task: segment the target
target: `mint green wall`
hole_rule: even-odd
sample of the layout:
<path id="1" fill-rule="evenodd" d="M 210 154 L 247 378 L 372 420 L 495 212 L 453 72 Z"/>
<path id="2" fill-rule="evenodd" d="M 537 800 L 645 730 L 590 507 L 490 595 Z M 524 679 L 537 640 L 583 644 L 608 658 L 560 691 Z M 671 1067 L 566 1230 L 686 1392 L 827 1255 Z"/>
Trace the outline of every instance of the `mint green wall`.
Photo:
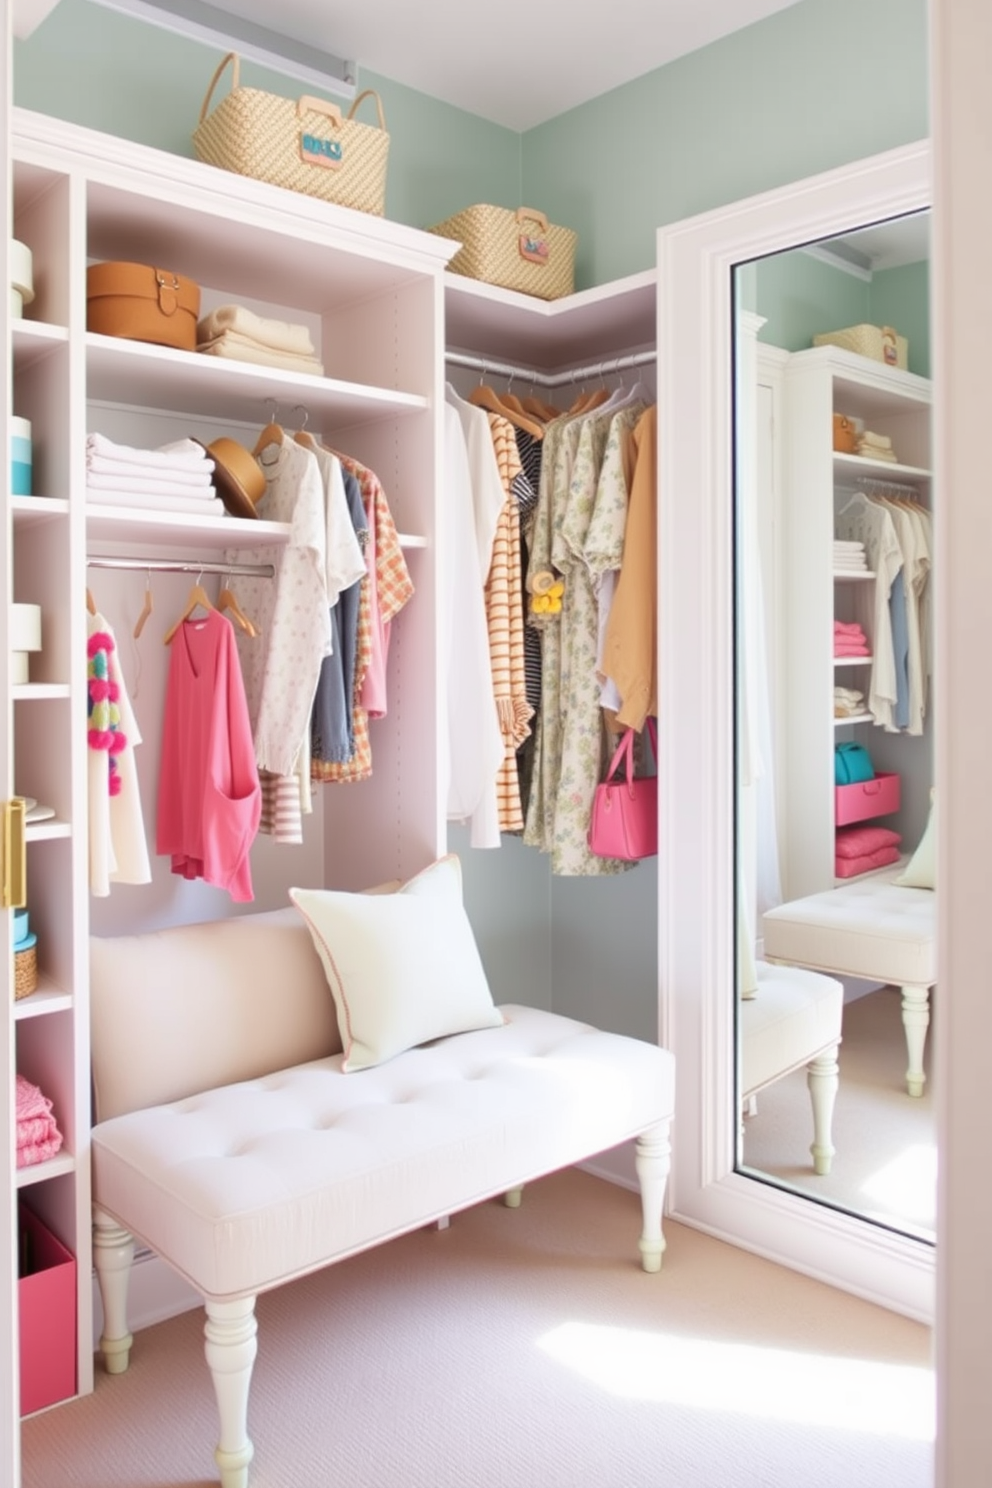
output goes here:
<path id="1" fill-rule="evenodd" d="M 211 76 L 223 53 L 82 0 L 63 0 L 29 39 L 14 43 L 14 102 L 19 105 L 185 156 L 194 154 L 190 138 Z M 516 207 L 520 200 L 521 135 L 363 70 L 360 84 L 379 90 L 391 139 L 385 215 L 410 225 L 427 226 L 478 200 Z M 240 72 L 244 84 L 294 98 L 307 89 L 290 79 L 247 62 Z M 375 119 L 368 100 L 362 104 L 361 119 Z M 218 96 L 229 85 L 226 74 Z"/>
<path id="2" fill-rule="evenodd" d="M 929 263 L 922 262 L 876 272 L 872 280 L 870 302 L 872 323 L 892 326 L 908 339 L 908 369 L 922 376 L 930 377 L 930 306 Z"/>
<path id="3" fill-rule="evenodd" d="M 654 265 L 656 227 L 884 149 L 928 136 L 927 0 L 806 0 L 533 129 L 523 137 L 523 200 L 578 231 L 577 286 L 600 283 Z M 562 64 L 567 66 L 567 38 L 562 41 Z"/>
<path id="4" fill-rule="evenodd" d="M 812 344 L 812 334 L 869 321 L 870 285 L 868 281 L 816 260 L 800 249 L 762 259 L 756 266 L 757 280 L 756 309 L 767 320 L 759 333 L 759 340 L 791 351 L 806 349 Z"/>

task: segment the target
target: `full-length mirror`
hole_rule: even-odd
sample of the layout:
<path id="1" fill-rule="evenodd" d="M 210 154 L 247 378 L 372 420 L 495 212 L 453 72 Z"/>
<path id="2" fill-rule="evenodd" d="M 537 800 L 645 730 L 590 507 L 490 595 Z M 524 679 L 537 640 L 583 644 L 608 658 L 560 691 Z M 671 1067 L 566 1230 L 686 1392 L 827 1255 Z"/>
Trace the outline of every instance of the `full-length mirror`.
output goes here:
<path id="1" fill-rule="evenodd" d="M 929 333 L 929 213 L 917 212 L 739 264 L 733 269 L 736 802 L 738 1170 L 910 1236 L 932 1240 L 935 1226 L 936 1149 L 929 1007 L 935 978 L 933 864 L 934 695 L 933 588 L 939 561 L 934 551 Z"/>

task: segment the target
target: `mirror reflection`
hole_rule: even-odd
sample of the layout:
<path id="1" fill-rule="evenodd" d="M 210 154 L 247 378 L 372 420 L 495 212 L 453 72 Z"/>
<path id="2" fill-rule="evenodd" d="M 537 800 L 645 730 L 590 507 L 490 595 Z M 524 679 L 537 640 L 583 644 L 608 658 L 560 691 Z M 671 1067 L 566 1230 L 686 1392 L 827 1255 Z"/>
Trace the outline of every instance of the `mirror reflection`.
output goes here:
<path id="1" fill-rule="evenodd" d="M 932 1241 L 935 1226 L 936 1156 L 930 1005 L 934 990 L 933 611 L 934 553 L 929 344 L 929 213 L 919 213 L 741 265 L 735 272 L 735 510 L 739 1168 L 890 1228 Z"/>

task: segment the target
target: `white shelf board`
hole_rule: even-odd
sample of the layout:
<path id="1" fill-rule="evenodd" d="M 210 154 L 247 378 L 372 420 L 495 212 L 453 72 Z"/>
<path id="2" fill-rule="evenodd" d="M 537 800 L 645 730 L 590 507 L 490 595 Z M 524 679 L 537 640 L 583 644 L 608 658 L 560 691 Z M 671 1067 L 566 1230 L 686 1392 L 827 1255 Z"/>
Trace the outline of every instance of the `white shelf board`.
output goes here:
<path id="1" fill-rule="evenodd" d="M 57 818 L 52 818 L 41 822 L 33 823 L 27 823 L 25 827 L 25 838 L 28 843 L 39 841 L 71 837 L 71 824 Z"/>
<path id="2" fill-rule="evenodd" d="M 62 1175 L 72 1173 L 75 1169 L 75 1160 L 72 1154 L 60 1154 L 49 1161 L 31 1165 L 17 1170 L 16 1187 L 20 1189 L 37 1184 Z"/>
<path id="3" fill-rule="evenodd" d="M 68 345 L 68 331 L 66 327 L 22 319 L 11 320 L 11 336 L 14 370 L 22 372 L 60 347 Z"/>
<path id="4" fill-rule="evenodd" d="M 550 302 L 449 273 L 445 277 L 446 344 L 454 349 L 553 371 L 655 343 L 657 275 L 651 270 Z"/>
<path id="5" fill-rule="evenodd" d="M 826 368 L 834 379 L 834 406 L 845 412 L 843 401 L 848 394 L 857 399 L 857 414 L 862 417 L 907 412 L 907 405 L 929 405 L 932 401 L 932 382 L 928 379 L 837 347 L 823 346 L 794 353 L 791 360 L 795 365 Z"/>
<path id="6" fill-rule="evenodd" d="M 856 454 L 850 454 L 834 451 L 834 473 L 840 476 L 849 475 L 873 476 L 879 479 L 897 482 L 920 484 L 927 482 L 932 478 L 932 473 L 929 469 L 874 459 Z"/>
<path id="7" fill-rule="evenodd" d="M 856 582 L 873 580 L 877 577 L 874 571 L 866 570 L 862 571 L 840 570 L 833 570 L 833 576 L 834 580 L 840 582 Z"/>
<path id="8" fill-rule="evenodd" d="M 12 496 L 10 503 L 13 521 L 16 528 L 38 524 L 69 516 L 69 503 L 66 499 L 38 496 Z"/>
<path id="9" fill-rule="evenodd" d="M 70 688 L 68 683 L 29 683 L 12 686 L 11 693 L 14 701 L 27 701 L 68 699 L 70 695 Z"/>
<path id="10" fill-rule="evenodd" d="M 289 524 L 233 516 L 199 517 L 190 514 L 141 510 L 129 511 L 88 502 L 86 510 L 87 543 L 91 552 L 102 545 L 130 548 L 137 546 L 144 555 L 150 547 L 193 548 L 207 550 L 284 545 L 290 536 Z"/>
<path id="11" fill-rule="evenodd" d="M 129 340 L 87 333 L 87 392 L 89 399 L 136 407 L 141 406 L 219 420 L 250 419 L 254 414 L 262 424 L 268 421 L 267 397 L 281 404 L 305 404 L 311 427 L 322 430 L 342 424 L 348 427 L 426 410 L 429 400 L 420 395 L 297 373 L 280 368 L 226 359 Z"/>
<path id="12" fill-rule="evenodd" d="M 834 727 L 841 727 L 864 723 L 873 721 L 873 715 L 869 713 L 862 713 L 847 717 L 834 717 Z"/>
<path id="13" fill-rule="evenodd" d="M 401 548 L 406 549 L 425 549 L 428 545 L 426 537 L 412 534 L 398 533 L 398 540 Z"/>
<path id="14" fill-rule="evenodd" d="M 835 667 L 854 666 L 863 666 L 870 665 L 874 659 L 872 656 L 855 656 L 851 657 L 839 656 L 834 656 L 833 661 Z"/>
<path id="15" fill-rule="evenodd" d="M 14 1007 L 15 1020 L 23 1020 L 67 1010 L 73 1006 L 73 996 L 45 980 L 44 976 L 40 976 L 38 986 L 34 992 L 16 1001 Z"/>

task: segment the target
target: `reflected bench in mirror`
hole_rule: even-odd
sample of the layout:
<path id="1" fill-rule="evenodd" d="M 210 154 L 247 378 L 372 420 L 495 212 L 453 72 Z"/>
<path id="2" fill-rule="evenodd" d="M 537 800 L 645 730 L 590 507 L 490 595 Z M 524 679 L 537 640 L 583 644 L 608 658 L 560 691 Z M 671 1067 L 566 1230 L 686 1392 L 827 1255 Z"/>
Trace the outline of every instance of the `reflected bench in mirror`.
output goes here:
<path id="1" fill-rule="evenodd" d="M 910 1096 L 922 1096 L 926 1080 L 923 1060 L 930 1017 L 929 991 L 936 981 L 936 893 L 931 890 L 905 886 L 894 882 L 903 869 L 895 866 L 891 871 L 782 904 L 763 915 L 764 954 L 768 961 L 902 988 L 902 1018 L 907 1046 L 906 1086 Z"/>
<path id="2" fill-rule="evenodd" d="M 806 1065 L 813 1120 L 813 1141 L 809 1148 L 817 1175 L 829 1174 L 835 1149 L 832 1140 L 832 1118 L 838 1086 L 838 1047 L 841 1039 L 843 986 L 831 977 L 790 967 L 757 963 L 755 993 L 739 999 L 741 1062 L 741 1108 L 747 1111 L 760 1091 Z"/>

